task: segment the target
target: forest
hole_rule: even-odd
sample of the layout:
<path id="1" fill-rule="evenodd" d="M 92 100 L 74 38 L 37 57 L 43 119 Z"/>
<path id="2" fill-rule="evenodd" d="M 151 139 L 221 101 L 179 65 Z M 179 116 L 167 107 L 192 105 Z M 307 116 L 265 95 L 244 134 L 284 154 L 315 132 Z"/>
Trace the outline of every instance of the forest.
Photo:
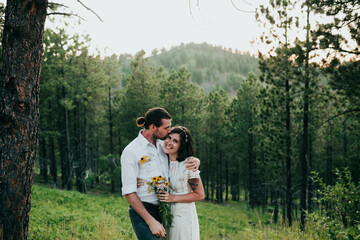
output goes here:
<path id="1" fill-rule="evenodd" d="M 300 222 L 300 229 L 305 231 L 306 221 L 318 222 L 318 227 L 326 228 L 329 239 L 357 239 L 360 235 L 360 130 L 360 21 L 358 1 L 341 1 L 320 0 L 292 2 L 285 0 L 279 0 L 260 6 L 256 13 L 258 21 L 272 30 L 260 37 L 259 41 L 267 45 L 269 50 L 253 56 L 248 53 L 204 43 L 200 44 L 188 43 L 168 49 L 154 50 L 150 53 L 139 51 L 136 55 L 126 54 L 107 56 L 89 53 L 90 36 L 69 35 L 66 28 L 45 29 L 43 35 L 39 101 L 38 143 L 36 147 L 35 172 L 39 171 L 42 181 L 56 188 L 78 191 L 84 193 L 100 184 L 108 184 L 111 193 L 119 193 L 121 188 L 121 173 L 120 156 L 123 149 L 141 130 L 135 124 L 136 118 L 144 115 L 148 108 L 159 106 L 164 107 L 172 116 L 174 125 L 186 126 L 191 132 L 194 139 L 195 154 L 201 161 L 200 169 L 207 201 L 217 204 L 244 201 L 251 209 L 260 208 L 263 212 L 271 211 L 273 224 L 279 222 L 290 227 L 294 221 Z M 300 32 L 303 38 L 290 36 L 290 31 Z M 299 6 L 302 10 L 302 15 L 295 14 Z M 327 19 L 325 24 L 316 20 Z M 1 73 L 3 80 L 5 75 L 4 69 Z"/>

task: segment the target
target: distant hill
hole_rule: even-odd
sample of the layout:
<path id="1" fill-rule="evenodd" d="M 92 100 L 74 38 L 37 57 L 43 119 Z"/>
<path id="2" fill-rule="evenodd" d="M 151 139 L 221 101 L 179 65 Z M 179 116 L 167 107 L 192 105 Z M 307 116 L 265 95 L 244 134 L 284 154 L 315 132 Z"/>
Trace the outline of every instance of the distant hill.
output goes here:
<path id="1" fill-rule="evenodd" d="M 191 43 L 173 47 L 169 50 L 152 50 L 150 61 L 155 65 L 162 65 L 169 73 L 173 69 L 177 69 L 182 66 L 185 66 L 191 73 L 191 80 L 201 86 L 207 91 L 217 90 L 217 89 L 222 88 L 230 93 L 234 93 L 239 87 L 242 80 L 245 79 L 249 72 L 253 72 L 257 75 L 261 74 L 258 68 L 258 59 L 252 56 L 248 53 L 234 52 L 230 49 L 225 49 L 222 47 L 215 46 L 205 43 L 200 44 Z"/>

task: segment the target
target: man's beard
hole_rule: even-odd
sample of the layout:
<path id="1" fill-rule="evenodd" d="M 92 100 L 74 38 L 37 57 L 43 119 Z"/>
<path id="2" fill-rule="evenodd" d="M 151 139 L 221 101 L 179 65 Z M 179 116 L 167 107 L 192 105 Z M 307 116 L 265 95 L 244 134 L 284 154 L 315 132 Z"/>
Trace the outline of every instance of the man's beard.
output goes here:
<path id="1" fill-rule="evenodd" d="M 165 137 L 160 137 L 157 133 L 156 131 L 153 135 L 153 138 L 156 140 L 157 139 L 161 140 L 165 140 L 168 135 L 163 136 Z"/>

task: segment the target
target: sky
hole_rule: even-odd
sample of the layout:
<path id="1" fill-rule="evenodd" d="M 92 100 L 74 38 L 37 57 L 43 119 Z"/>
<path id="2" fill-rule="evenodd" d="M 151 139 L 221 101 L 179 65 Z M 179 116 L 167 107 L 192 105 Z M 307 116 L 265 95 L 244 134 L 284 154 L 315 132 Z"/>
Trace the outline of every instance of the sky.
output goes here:
<path id="1" fill-rule="evenodd" d="M 255 20 L 255 14 L 237 10 L 253 11 L 257 5 L 248 3 L 244 0 L 100 0 L 80 0 L 58 0 L 54 2 L 63 4 L 69 7 L 66 12 L 71 11 L 85 19 L 80 25 L 75 24 L 79 18 L 66 19 L 71 24 L 67 28 L 69 32 L 75 32 L 83 34 L 89 34 L 91 41 L 90 50 L 95 52 L 97 48 L 105 55 L 128 53 L 134 54 L 143 49 L 149 55 L 154 48 L 160 49 L 164 47 L 167 50 L 182 43 L 201 43 L 206 42 L 213 45 L 245 51 L 255 54 L 258 48 L 250 43 L 261 33 Z M 58 23 L 52 23 L 47 20 L 46 27 L 64 26 Z M 95 12 L 102 20 L 89 10 L 84 7 L 82 3 Z M 252 0 L 250 1 L 254 3 L 258 0 Z M 63 19 L 61 16 L 56 19 Z"/>

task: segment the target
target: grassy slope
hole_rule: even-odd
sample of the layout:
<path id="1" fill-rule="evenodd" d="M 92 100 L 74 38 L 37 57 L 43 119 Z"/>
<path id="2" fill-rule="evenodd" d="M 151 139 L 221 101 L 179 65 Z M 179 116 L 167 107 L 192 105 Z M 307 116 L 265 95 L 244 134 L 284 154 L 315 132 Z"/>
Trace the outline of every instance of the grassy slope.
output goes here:
<path id="1" fill-rule="evenodd" d="M 34 185 L 32 195 L 32 208 L 30 218 L 30 239 L 136 239 L 130 223 L 127 210 L 128 206 L 127 200 L 119 195 L 102 195 L 82 194 L 77 192 L 46 188 L 45 186 Z M 298 231 L 298 227 L 288 228 L 284 228 L 280 226 L 268 225 L 263 224 L 272 216 L 248 210 L 243 203 L 231 203 L 224 205 L 217 205 L 206 202 L 198 202 L 197 207 L 199 218 L 201 239 L 275 239 L 318 239 L 310 233 L 303 235 Z"/>

